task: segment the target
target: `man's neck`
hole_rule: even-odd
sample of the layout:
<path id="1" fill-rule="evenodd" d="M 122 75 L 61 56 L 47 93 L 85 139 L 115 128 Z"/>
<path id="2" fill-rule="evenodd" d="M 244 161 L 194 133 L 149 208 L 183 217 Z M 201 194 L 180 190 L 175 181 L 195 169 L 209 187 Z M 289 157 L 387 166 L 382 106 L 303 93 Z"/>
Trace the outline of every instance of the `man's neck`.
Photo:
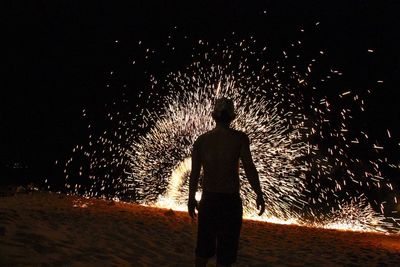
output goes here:
<path id="1" fill-rule="evenodd" d="M 230 129 L 228 128 L 230 128 L 230 124 L 228 123 L 216 123 L 216 128 Z"/>

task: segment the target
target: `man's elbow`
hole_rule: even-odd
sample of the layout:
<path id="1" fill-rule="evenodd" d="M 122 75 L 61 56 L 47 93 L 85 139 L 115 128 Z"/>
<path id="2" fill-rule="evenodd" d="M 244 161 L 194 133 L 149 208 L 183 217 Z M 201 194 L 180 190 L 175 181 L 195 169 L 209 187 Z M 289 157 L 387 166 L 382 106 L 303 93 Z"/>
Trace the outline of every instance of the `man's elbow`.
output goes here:
<path id="1" fill-rule="evenodd" d="M 245 165 L 244 166 L 244 167 L 246 175 L 255 176 L 255 175 L 258 176 L 258 172 L 254 164 L 247 164 Z"/>

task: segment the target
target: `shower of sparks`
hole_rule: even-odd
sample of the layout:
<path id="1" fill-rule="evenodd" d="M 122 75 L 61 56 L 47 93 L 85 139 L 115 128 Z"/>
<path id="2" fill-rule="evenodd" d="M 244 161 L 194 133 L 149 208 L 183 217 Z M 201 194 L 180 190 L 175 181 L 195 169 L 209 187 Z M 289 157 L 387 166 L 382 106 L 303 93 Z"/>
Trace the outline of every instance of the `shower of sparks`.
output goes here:
<path id="1" fill-rule="evenodd" d="M 399 232 L 399 220 L 396 211 L 386 210 L 386 206 L 397 205 L 396 187 L 385 177 L 382 169 L 389 167 L 398 171 L 399 165 L 379 156 L 379 151 L 386 149 L 378 142 L 369 140 L 368 133 L 351 127 L 353 118 L 365 110 L 364 98 L 356 91 L 343 89 L 335 96 L 320 96 L 315 81 L 311 78 L 315 60 L 311 59 L 302 72 L 295 66 L 268 60 L 266 47 L 257 50 L 255 39 L 251 38 L 217 49 L 208 47 L 207 42 L 200 40 L 199 45 L 210 49 L 193 56 L 193 63 L 182 70 L 171 73 L 161 79 L 151 76 L 151 90 L 138 92 L 140 103 L 135 106 L 140 112 L 131 112 L 125 117 L 119 112 L 107 114 L 109 121 L 114 122 L 114 127 L 98 135 L 90 134 L 88 146 L 76 146 L 73 152 L 88 158 L 88 166 L 77 166 L 73 157 L 65 163 L 66 187 L 74 192 L 90 197 L 106 197 L 179 210 L 186 210 L 192 145 L 198 136 L 214 127 L 214 123 L 210 115 L 215 99 L 224 96 L 234 100 L 237 116 L 231 126 L 248 134 L 251 141 L 251 150 L 265 196 L 267 211 L 262 217 L 256 216 L 255 196 L 242 170 L 240 176 L 245 218 L 288 224 L 292 223 L 327 228 L 364 231 Z M 378 156 L 365 159 L 351 150 L 358 146 L 367 147 Z M 343 75 L 339 70 L 331 70 L 320 82 Z M 392 199 L 377 200 L 370 196 L 375 191 Z M 75 176 L 89 176 L 89 182 L 81 183 Z M 290 53 L 284 50 L 283 59 L 289 59 Z M 389 130 L 384 130 L 389 138 L 393 138 Z M 320 50 L 320 56 L 327 53 Z M 147 48 L 146 53 L 153 52 Z M 201 195 L 201 188 L 197 198 Z"/>
<path id="2" fill-rule="evenodd" d="M 257 95 L 251 96 L 257 92 L 268 88 L 268 82 L 262 82 L 262 87 L 255 87 L 239 77 L 226 76 L 222 68 L 216 67 L 209 71 L 204 70 L 196 63 L 196 67 L 200 72 L 194 76 L 189 77 L 184 74 L 178 74 L 173 77 L 174 82 L 167 86 L 174 88 L 175 94 L 164 98 L 165 104 L 161 116 L 151 117 L 152 111 L 147 119 L 153 126 L 150 131 L 133 142 L 131 151 L 127 151 L 131 159 L 132 167 L 129 181 L 137 186 L 135 193 L 143 197 L 142 202 L 165 206 L 164 202 L 170 203 L 172 198 L 176 206 L 186 206 L 188 193 L 188 176 L 190 172 L 190 158 L 191 146 L 197 137 L 201 134 L 212 129 L 214 124 L 210 114 L 215 99 L 222 96 L 230 97 L 236 103 L 237 111 L 237 117 L 232 126 L 247 133 L 252 141 L 251 146 L 256 166 L 260 173 L 260 180 L 268 202 L 269 208 L 267 217 L 289 218 L 299 216 L 293 207 L 299 207 L 303 204 L 300 199 L 304 188 L 304 173 L 308 167 L 298 159 L 305 155 L 308 147 L 306 143 L 301 141 L 301 129 L 304 117 L 299 114 L 282 110 L 273 101 Z M 243 199 L 246 214 L 251 214 L 255 212 L 253 202 L 255 196 L 242 172 L 241 194 L 249 197 Z M 160 188 L 167 193 L 160 195 Z M 182 90 L 176 89 L 179 85 Z"/>

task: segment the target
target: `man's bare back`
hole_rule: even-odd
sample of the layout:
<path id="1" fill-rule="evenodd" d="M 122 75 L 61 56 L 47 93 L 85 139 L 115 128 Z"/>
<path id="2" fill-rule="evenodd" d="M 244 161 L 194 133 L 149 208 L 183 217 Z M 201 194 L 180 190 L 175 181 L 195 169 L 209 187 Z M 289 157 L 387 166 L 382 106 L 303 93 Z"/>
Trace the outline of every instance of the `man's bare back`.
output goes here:
<path id="1" fill-rule="evenodd" d="M 212 130 L 200 136 L 194 144 L 192 156 L 193 168 L 196 170 L 203 166 L 203 178 L 202 187 L 203 191 L 222 193 L 238 193 L 240 188 L 239 175 L 239 158 L 242 161 L 247 177 L 257 193 L 261 193 L 258 180 L 258 174 L 252 160 L 249 145 L 249 139 L 245 133 L 226 127 L 220 125 Z"/>

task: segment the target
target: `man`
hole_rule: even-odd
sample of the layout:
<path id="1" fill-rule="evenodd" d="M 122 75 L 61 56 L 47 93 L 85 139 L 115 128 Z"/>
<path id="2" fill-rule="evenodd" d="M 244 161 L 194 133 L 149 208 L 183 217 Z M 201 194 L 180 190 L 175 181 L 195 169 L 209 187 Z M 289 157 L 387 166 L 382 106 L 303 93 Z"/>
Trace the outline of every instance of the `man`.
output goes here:
<path id="1" fill-rule="evenodd" d="M 194 209 L 198 209 L 198 227 L 196 253 L 196 267 L 205 266 L 210 258 L 217 254 L 217 266 L 230 266 L 236 261 L 242 218 L 242 202 L 240 197 L 239 164 L 239 159 L 241 160 L 248 180 L 257 197 L 256 202 L 257 207 L 260 211 L 259 215 L 262 215 L 265 209 L 265 205 L 257 171 L 253 162 L 251 155 L 248 136 L 244 133 L 230 128 L 230 124 L 235 117 L 233 101 L 227 98 L 221 98 L 216 100 L 212 116 L 216 123 L 216 128 L 200 136 L 194 143 L 192 153 L 192 167 L 190 176 L 188 208 L 189 214 L 193 219 L 197 216 Z M 199 205 L 195 199 L 195 195 L 197 190 L 201 167 L 203 167 L 202 196 Z"/>

